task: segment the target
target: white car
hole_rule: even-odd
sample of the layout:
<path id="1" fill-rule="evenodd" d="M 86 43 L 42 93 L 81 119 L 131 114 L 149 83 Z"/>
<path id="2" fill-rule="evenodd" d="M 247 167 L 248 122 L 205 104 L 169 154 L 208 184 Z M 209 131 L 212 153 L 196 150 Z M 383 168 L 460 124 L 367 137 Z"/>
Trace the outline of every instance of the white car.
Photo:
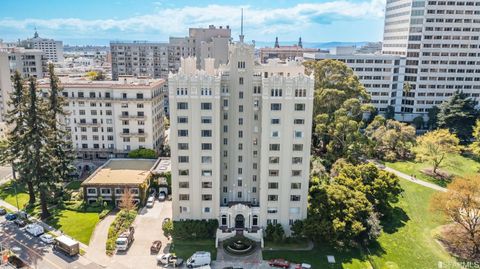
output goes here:
<path id="1" fill-rule="evenodd" d="M 158 197 L 159 201 L 164 201 L 166 198 L 166 196 L 164 192 L 160 192 Z"/>
<path id="2" fill-rule="evenodd" d="M 146 206 L 148 208 L 152 208 L 155 202 L 155 198 L 154 196 L 150 196 L 147 201 Z"/>
<path id="3" fill-rule="evenodd" d="M 25 227 L 25 231 L 30 234 L 34 236 L 39 236 L 44 233 L 44 228 L 41 226 L 37 224 L 29 224 Z"/>
<path id="4" fill-rule="evenodd" d="M 158 264 L 162 264 L 164 265 L 168 264 L 169 259 L 172 254 L 168 253 L 169 254 L 165 254 L 157 255 L 156 259 Z"/>
<path id="5" fill-rule="evenodd" d="M 45 243 L 48 244 L 52 244 L 54 241 L 54 237 L 52 235 L 48 234 L 44 234 L 40 236 L 40 240 Z"/>

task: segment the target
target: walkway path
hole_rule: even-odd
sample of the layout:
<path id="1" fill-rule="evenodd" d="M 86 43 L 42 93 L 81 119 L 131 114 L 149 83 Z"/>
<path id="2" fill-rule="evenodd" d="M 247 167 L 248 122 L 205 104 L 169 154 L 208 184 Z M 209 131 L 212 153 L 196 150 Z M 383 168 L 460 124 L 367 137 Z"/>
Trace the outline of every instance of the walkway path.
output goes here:
<path id="1" fill-rule="evenodd" d="M 93 233 L 90 240 L 89 247 L 86 257 L 105 267 L 109 264 L 111 259 L 106 255 L 106 242 L 109 228 L 111 224 L 114 220 L 116 215 L 112 212 L 109 214 L 97 224 Z"/>
<path id="2" fill-rule="evenodd" d="M 448 190 L 447 189 L 437 185 L 433 183 L 428 182 L 415 178 L 392 168 L 388 167 L 384 167 L 383 170 L 394 173 L 395 174 L 401 178 L 402 178 L 409 181 L 438 191 L 446 192 Z"/>

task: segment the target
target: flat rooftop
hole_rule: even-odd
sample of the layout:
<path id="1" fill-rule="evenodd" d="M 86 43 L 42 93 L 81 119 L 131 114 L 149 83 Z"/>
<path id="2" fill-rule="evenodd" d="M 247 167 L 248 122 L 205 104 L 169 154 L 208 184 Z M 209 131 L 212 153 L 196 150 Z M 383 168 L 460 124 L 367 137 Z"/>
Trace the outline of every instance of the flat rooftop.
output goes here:
<path id="1" fill-rule="evenodd" d="M 106 164 L 99 168 L 88 178 L 81 185 L 135 185 L 143 183 L 149 175 L 150 171 L 157 161 L 157 159 L 111 159 Z"/>
<path id="2" fill-rule="evenodd" d="M 155 88 L 161 86 L 166 83 L 164 79 L 139 78 L 135 78 L 130 76 L 119 76 L 119 80 L 115 80 L 93 81 L 83 77 L 80 78 L 76 77 L 61 76 L 63 77 L 59 77 L 61 86 L 65 88 L 88 88 L 111 89 L 150 89 Z M 48 77 L 38 80 L 39 88 L 46 88 L 50 86 Z"/>
<path id="3" fill-rule="evenodd" d="M 162 159 L 157 163 L 155 167 L 153 167 L 152 172 L 155 174 L 160 174 L 171 171 L 171 161 L 169 158 L 165 158 L 163 159 Z"/>

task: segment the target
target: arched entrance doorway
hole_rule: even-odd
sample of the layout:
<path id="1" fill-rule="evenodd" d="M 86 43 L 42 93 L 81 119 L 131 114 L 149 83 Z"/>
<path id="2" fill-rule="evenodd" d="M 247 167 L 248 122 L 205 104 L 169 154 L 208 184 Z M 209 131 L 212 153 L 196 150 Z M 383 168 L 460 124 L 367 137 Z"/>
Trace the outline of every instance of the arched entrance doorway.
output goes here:
<path id="1" fill-rule="evenodd" d="M 242 214 L 238 214 L 235 218 L 235 228 L 239 229 L 243 229 L 245 226 L 245 220 L 243 215 Z"/>

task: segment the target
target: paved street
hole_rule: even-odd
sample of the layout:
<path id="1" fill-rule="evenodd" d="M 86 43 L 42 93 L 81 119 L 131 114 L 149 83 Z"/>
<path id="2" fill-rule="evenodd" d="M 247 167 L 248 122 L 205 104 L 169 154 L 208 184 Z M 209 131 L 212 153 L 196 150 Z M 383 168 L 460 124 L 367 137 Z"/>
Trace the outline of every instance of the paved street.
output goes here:
<path id="1" fill-rule="evenodd" d="M 101 268 L 84 257 L 80 256 L 71 258 L 60 252 L 53 251 L 51 246 L 43 243 L 39 238 L 31 236 L 18 228 L 17 226 L 10 222 L 5 221 L 4 217 L 2 215 L 0 222 L 0 242 L 5 246 L 12 248 L 19 248 L 17 253 L 21 259 L 30 264 L 35 268 L 40 269 L 94 269 Z"/>

